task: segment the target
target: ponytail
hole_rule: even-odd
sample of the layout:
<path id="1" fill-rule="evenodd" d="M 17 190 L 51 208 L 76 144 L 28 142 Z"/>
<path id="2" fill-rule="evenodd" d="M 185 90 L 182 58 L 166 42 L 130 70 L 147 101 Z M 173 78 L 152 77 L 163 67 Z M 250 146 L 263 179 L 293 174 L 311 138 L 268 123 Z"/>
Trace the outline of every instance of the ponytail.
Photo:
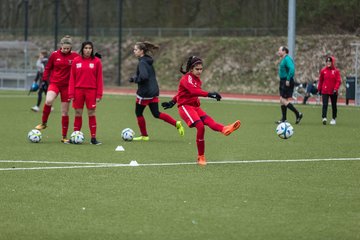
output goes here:
<path id="1" fill-rule="evenodd" d="M 159 46 L 147 41 L 143 41 L 145 42 L 137 42 L 135 45 L 139 47 L 139 49 L 144 51 L 144 54 L 147 54 L 149 52 L 153 53 L 160 48 L 159 47 Z"/>
<path id="2" fill-rule="evenodd" d="M 191 70 L 194 66 L 198 64 L 202 64 L 202 59 L 199 59 L 201 58 L 194 56 L 190 56 L 192 57 L 189 57 L 187 62 L 186 64 L 186 68 L 187 69 L 183 70 L 183 63 L 180 67 L 180 72 L 184 74 L 185 74 Z"/>

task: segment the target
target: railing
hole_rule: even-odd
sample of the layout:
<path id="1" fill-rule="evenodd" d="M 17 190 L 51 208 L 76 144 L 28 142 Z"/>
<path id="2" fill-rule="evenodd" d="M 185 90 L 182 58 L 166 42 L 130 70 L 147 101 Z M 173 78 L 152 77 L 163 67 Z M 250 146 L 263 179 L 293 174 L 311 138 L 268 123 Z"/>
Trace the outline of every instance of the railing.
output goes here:
<path id="1" fill-rule="evenodd" d="M 232 37 L 241 36 L 284 36 L 288 33 L 286 28 L 122 28 L 122 35 L 131 37 L 132 36 L 161 37 L 202 37 L 207 36 L 211 37 L 234 36 Z M 106 37 L 111 37 L 118 36 L 118 28 L 90 28 L 89 31 L 91 36 Z M 58 30 L 60 35 L 68 34 L 74 36 L 85 35 L 85 29 L 73 28 L 62 28 Z M 29 28 L 29 35 L 40 36 L 45 36 L 54 34 L 54 29 L 33 28 Z M 8 34 L 18 36 L 24 35 L 24 28 L 16 28 L 14 29 L 0 29 L 0 34 L 4 35 Z"/>
<path id="2" fill-rule="evenodd" d="M 0 70 L 0 89 L 30 89 L 30 87 L 35 77 L 36 73 L 36 71 L 20 71 L 16 69 L 17 70 L 9 71 L 10 70 L 4 71 Z"/>

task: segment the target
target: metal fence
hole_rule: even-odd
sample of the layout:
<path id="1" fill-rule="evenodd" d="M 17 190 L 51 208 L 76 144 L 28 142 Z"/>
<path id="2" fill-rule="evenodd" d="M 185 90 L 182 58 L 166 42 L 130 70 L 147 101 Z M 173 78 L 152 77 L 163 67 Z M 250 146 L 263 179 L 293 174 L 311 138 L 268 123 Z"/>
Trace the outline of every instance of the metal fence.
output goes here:
<path id="1" fill-rule="evenodd" d="M 33 43 L 20 41 L 0 41 L 0 53 L 1 57 L 0 64 L 0 89 L 29 89 L 34 78 L 36 74 L 36 70 L 33 57 L 38 55 L 40 49 L 35 45 Z"/>
<path id="2" fill-rule="evenodd" d="M 157 37 L 208 37 L 220 37 L 227 36 L 231 37 L 244 36 L 286 36 L 287 32 L 287 28 L 122 28 L 122 36 L 127 36 L 129 37 L 134 36 Z M 118 36 L 119 33 L 118 28 L 90 28 L 89 32 L 91 36 L 106 37 L 113 37 Z M 53 29 L 33 28 L 29 28 L 28 33 L 34 36 L 46 36 L 51 35 L 55 32 Z M 68 34 L 75 36 L 85 35 L 85 29 L 77 28 L 59 28 L 59 34 Z M 5 35 L 21 36 L 24 35 L 24 28 L 18 28 L 16 29 L 0 29 L 0 34 Z"/>

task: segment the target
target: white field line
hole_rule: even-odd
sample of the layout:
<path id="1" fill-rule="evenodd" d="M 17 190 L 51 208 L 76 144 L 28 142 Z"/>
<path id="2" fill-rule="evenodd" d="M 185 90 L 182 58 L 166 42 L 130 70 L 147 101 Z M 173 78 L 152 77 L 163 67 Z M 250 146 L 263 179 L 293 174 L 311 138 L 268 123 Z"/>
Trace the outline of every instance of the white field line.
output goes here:
<path id="1" fill-rule="evenodd" d="M 104 165 L 113 164 L 111 163 L 104 163 L 86 162 L 61 162 L 43 161 L 35 161 L 17 160 L 0 160 L 0 163 L 27 163 L 44 164 L 62 164 L 67 165 L 65 164 L 72 165 Z"/>
<path id="2" fill-rule="evenodd" d="M 6 168 L 0 168 L 0 171 L 30 170 L 40 170 L 63 169 L 69 169 L 92 168 L 103 168 L 126 167 L 133 167 L 132 165 L 128 164 L 104 163 L 75 162 L 61 162 L 39 161 L 31 161 L 13 160 L 15 161 L 7 160 L 0 160 L 0 163 L 22 163 L 45 164 L 70 164 L 75 166 L 68 166 L 46 167 L 38 167 L 18 168 L 14 167 Z M 208 164 L 244 164 L 267 163 L 287 163 L 310 162 L 314 162 L 337 161 L 360 161 L 360 158 L 324 158 L 322 159 L 303 159 L 281 160 L 250 160 L 228 161 L 208 162 Z M 159 163 L 140 164 L 136 165 L 142 167 L 151 166 L 169 166 L 192 165 L 196 165 L 196 162 L 182 162 L 178 163 Z"/>
<path id="3" fill-rule="evenodd" d="M 89 165 L 75 166 L 77 165 L 72 166 L 54 167 L 38 167 L 20 168 L 0 168 L 0 171 L 5 171 L 24 170 L 43 170 L 62 169 L 73 169 L 96 168 L 104 168 L 115 167 L 114 165 L 109 164 L 107 165 Z M 130 167 L 130 165 L 128 164 L 117 164 L 116 167 L 126 167 Z"/>

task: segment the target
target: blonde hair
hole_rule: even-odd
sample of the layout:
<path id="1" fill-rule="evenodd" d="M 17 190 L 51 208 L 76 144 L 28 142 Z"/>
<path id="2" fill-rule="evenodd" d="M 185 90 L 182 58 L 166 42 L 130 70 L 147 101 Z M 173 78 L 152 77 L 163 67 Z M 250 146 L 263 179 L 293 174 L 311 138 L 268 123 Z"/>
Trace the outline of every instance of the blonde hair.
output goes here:
<path id="1" fill-rule="evenodd" d="M 66 35 L 61 39 L 60 44 L 64 45 L 64 44 L 68 45 L 72 45 L 72 40 L 70 36 L 68 35 Z"/>

